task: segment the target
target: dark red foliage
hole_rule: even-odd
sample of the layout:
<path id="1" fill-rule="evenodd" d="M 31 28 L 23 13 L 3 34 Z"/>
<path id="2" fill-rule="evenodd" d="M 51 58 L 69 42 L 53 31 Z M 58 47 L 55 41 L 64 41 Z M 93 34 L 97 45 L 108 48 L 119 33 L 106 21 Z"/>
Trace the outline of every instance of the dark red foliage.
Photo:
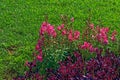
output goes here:
<path id="1" fill-rule="evenodd" d="M 46 71 L 48 72 L 47 79 L 50 80 L 119 80 L 120 78 L 120 58 L 116 57 L 113 53 L 108 50 L 107 49 L 106 54 L 105 56 L 101 56 L 102 49 L 98 51 L 97 52 L 97 57 L 95 58 L 93 58 L 88 61 L 84 61 L 80 53 L 76 52 L 74 52 L 74 58 L 76 58 L 76 60 L 75 60 L 69 56 L 68 56 L 66 60 L 59 63 L 60 65 L 58 69 L 56 70 L 51 70 L 53 69 Z"/>

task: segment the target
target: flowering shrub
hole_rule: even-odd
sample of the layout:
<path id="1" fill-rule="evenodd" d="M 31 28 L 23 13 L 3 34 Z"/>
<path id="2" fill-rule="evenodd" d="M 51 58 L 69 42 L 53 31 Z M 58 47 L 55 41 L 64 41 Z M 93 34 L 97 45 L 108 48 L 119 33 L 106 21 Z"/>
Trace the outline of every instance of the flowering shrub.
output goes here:
<path id="1" fill-rule="evenodd" d="M 28 71 L 25 72 L 24 76 L 19 76 L 21 77 L 14 78 L 14 80 L 24 80 L 28 79 L 43 80 L 44 78 L 48 80 L 94 80 L 99 80 L 97 79 L 104 80 L 112 80 L 116 79 L 116 80 L 120 78 L 120 68 L 119 70 L 120 64 L 120 58 L 116 57 L 114 53 L 109 50 L 107 50 L 110 43 L 111 42 L 114 44 L 117 39 L 116 37 L 117 33 L 115 30 L 112 33 L 110 37 L 109 36 L 109 28 L 105 27 L 98 27 L 100 26 L 95 27 L 94 24 L 88 24 L 88 26 L 84 33 L 83 31 L 82 37 L 83 36 L 81 39 L 80 35 L 81 35 L 79 31 L 70 28 L 67 26 L 72 26 L 73 21 L 74 23 L 74 18 L 71 18 L 71 22 L 70 25 L 63 23 L 62 24 L 55 28 L 56 27 L 52 25 L 47 22 L 43 22 L 40 28 L 39 33 L 39 38 L 35 47 L 34 56 L 34 57 L 33 61 L 30 62 L 26 61 L 25 66 L 29 67 L 28 68 Z M 95 53 L 96 57 L 91 59 L 87 61 L 85 59 L 84 53 L 87 53 L 89 56 L 88 52 L 89 53 Z M 66 55 L 74 51 L 76 51 L 72 54 L 69 55 L 75 55 L 73 57 Z M 83 43 L 78 42 L 82 39 L 83 39 Z M 40 72 L 47 75 L 40 75 L 40 74 L 39 72 Z M 52 68 L 56 68 L 56 70 L 50 69 Z M 46 70 L 47 68 L 47 72 L 46 74 Z M 79 53 L 80 51 L 81 53 L 81 54 Z M 104 55 L 101 54 L 103 53 Z M 59 67 L 58 65 L 59 62 Z"/>

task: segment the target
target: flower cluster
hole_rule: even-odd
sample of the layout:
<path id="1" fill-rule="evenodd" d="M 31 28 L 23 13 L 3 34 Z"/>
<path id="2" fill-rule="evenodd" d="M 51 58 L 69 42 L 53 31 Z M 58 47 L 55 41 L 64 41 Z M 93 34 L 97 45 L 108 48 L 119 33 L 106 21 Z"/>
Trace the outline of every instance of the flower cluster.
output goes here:
<path id="1" fill-rule="evenodd" d="M 57 35 L 57 34 L 54 28 L 55 27 L 50 24 L 46 22 L 43 22 L 40 29 L 40 35 L 43 36 L 46 32 L 49 36 L 56 37 Z"/>
<path id="2" fill-rule="evenodd" d="M 66 29 L 64 26 L 64 24 L 62 24 L 62 25 L 57 27 L 58 30 L 61 31 L 61 32 L 64 37 L 65 34 L 70 42 L 71 40 L 71 42 L 79 39 L 80 35 L 80 32 L 78 31 L 74 31 L 70 29 L 71 30 Z"/>
<path id="3" fill-rule="evenodd" d="M 83 45 L 79 45 L 79 48 L 86 50 L 89 50 L 89 52 L 97 52 L 95 51 L 99 48 L 92 47 L 94 46 L 88 42 L 84 42 L 84 44 Z"/>
<path id="4" fill-rule="evenodd" d="M 94 39 L 99 40 L 97 41 L 103 44 L 108 44 L 109 42 L 109 37 L 110 39 L 110 40 L 114 42 L 116 39 L 116 34 L 117 34 L 116 30 L 113 31 L 110 37 L 108 36 L 109 28 L 108 27 L 104 27 L 100 28 L 99 26 L 94 27 L 94 24 L 90 24 L 89 26 L 90 28 L 94 33 L 93 35 L 92 33 L 92 38 L 96 38 Z"/>
<path id="5" fill-rule="evenodd" d="M 105 44 L 108 44 L 108 38 L 107 34 L 109 30 L 109 28 L 106 28 L 104 27 L 100 29 L 98 35 L 97 33 L 97 37 L 98 41 L 99 41 Z"/>
<path id="6" fill-rule="evenodd" d="M 74 31 L 74 33 L 71 29 L 68 34 L 68 38 L 70 42 L 71 41 L 78 40 L 80 35 L 80 32 L 78 31 Z"/>

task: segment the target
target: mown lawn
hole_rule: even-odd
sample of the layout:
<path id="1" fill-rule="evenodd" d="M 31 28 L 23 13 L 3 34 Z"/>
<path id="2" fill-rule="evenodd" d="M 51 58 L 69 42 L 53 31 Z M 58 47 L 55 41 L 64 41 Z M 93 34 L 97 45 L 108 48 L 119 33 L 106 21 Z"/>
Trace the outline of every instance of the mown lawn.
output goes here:
<path id="1" fill-rule="evenodd" d="M 49 23 L 56 25 L 57 27 L 61 22 L 60 16 L 63 15 L 67 15 L 69 18 L 74 17 L 75 19 L 74 25 L 75 29 L 79 29 L 81 33 L 86 24 L 86 21 L 90 15 L 91 17 L 91 22 L 92 22 L 96 25 L 98 24 L 110 27 L 112 30 L 116 29 L 120 34 L 120 0 L 0 0 L 0 80 L 6 79 L 7 80 L 11 80 L 12 76 L 16 75 L 17 74 L 23 74 L 25 69 L 24 65 L 23 67 L 25 61 L 27 60 L 31 60 L 32 54 L 33 51 L 38 38 L 38 32 L 41 24 L 45 19 L 44 20 L 44 15 L 47 14 L 49 18 L 49 20 L 48 18 Z"/>

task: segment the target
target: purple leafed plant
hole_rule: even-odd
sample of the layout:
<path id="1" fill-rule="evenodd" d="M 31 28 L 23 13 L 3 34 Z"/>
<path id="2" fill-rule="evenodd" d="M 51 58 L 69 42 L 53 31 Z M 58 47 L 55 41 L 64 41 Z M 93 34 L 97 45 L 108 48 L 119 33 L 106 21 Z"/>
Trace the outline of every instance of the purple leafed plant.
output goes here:
<path id="1" fill-rule="evenodd" d="M 74 54 L 74 58 L 71 58 L 69 55 L 66 60 L 59 63 L 60 66 L 59 67 L 57 70 L 48 69 L 47 72 L 48 72 L 47 79 L 50 80 L 119 80 L 120 78 L 120 59 L 113 54 L 113 53 L 108 50 L 106 52 L 105 56 L 101 56 L 100 52 L 103 50 L 99 50 L 101 51 L 96 51 L 98 55 L 97 56 L 96 58 L 93 58 L 88 61 L 84 61 L 84 60 L 81 55 L 80 53 L 76 52 L 72 53 Z"/>

